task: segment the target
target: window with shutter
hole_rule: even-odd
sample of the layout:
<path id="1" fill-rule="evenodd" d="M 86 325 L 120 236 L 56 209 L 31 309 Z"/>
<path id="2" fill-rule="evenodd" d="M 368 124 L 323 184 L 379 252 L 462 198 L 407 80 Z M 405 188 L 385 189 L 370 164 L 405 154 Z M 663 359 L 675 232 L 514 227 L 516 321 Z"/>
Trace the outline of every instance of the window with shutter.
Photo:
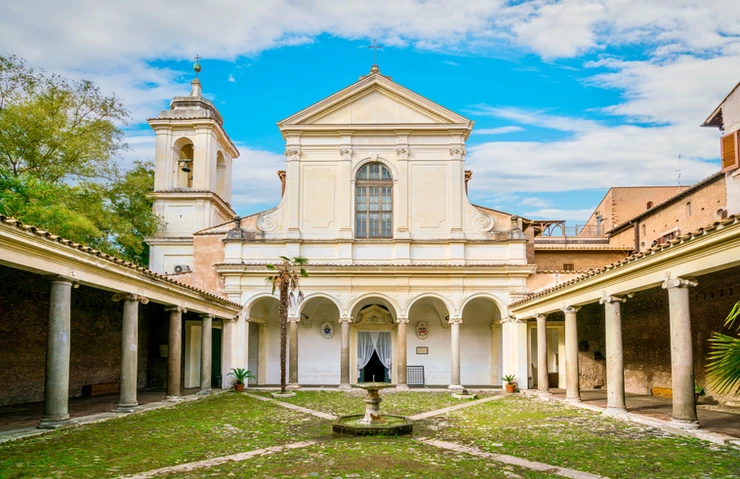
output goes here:
<path id="1" fill-rule="evenodd" d="M 740 132 L 736 131 L 722 137 L 721 142 L 722 172 L 724 172 L 737 169 L 740 164 L 738 153 L 738 136 Z"/>

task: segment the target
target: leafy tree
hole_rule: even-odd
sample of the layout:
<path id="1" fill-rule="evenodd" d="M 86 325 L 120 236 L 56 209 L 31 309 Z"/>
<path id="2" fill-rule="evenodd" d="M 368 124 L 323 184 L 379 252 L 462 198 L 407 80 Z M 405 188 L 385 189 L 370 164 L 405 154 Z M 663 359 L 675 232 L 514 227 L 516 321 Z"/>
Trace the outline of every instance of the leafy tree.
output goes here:
<path id="1" fill-rule="evenodd" d="M 287 335 L 288 312 L 289 306 L 300 303 L 303 298 L 303 294 L 299 288 L 300 277 L 308 277 L 308 272 L 302 267 L 307 264 L 308 260 L 301 257 L 290 258 L 285 256 L 281 256 L 282 263 L 278 265 L 268 264 L 265 266 L 276 273 L 265 280 L 272 285 L 272 292 L 279 291 L 280 341 L 281 395 L 286 393 L 286 367 Z"/>
<path id="2" fill-rule="evenodd" d="M 114 177 L 116 170 L 112 158 L 126 147 L 121 128 L 129 116 L 121 101 L 114 96 L 106 96 L 88 80 L 72 81 L 57 75 L 50 75 L 27 68 L 24 61 L 15 56 L 5 57 L 0 55 L 0 168 L 14 176 L 32 174 L 38 178 L 53 183 L 66 178 L 84 179 Z"/>
<path id="3" fill-rule="evenodd" d="M 715 332 L 710 339 L 711 345 L 711 351 L 708 357 L 707 373 L 711 379 L 712 386 L 721 394 L 732 392 L 734 387 L 734 396 L 740 395 L 740 334 L 736 338 L 722 333 Z M 729 328 L 733 327 L 734 323 L 740 316 L 740 302 L 736 303 L 726 319 L 725 326 Z M 736 330 L 740 332 L 740 327 Z"/>
<path id="4" fill-rule="evenodd" d="M 53 233 L 111 254 L 144 265 L 148 264 L 148 247 L 142 240 L 154 234 L 161 225 L 161 219 L 152 213 L 152 201 L 148 194 L 153 190 L 153 164 L 138 162 L 122 176 L 110 182 L 84 182 L 73 185 L 46 182 L 28 173 L 16 176 L 0 167 L 0 213 L 45 229 Z"/>

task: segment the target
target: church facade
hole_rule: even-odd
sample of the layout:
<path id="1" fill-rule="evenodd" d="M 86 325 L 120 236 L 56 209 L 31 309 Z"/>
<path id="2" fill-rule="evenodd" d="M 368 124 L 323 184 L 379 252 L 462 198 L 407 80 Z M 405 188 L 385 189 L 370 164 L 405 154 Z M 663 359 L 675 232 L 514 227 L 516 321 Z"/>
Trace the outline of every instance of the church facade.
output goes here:
<path id="1" fill-rule="evenodd" d="M 374 67 L 357 82 L 277 123 L 285 140 L 286 169 L 278 173 L 283 183 L 283 197 L 276 207 L 248 217 L 229 220 L 230 173 L 236 153 L 212 104 L 203 99 L 196 79 L 190 97 L 175 98 L 172 109 L 149 121 L 157 134 L 156 179 L 156 207 L 168 225 L 151 241 L 151 265 L 157 271 L 187 273 L 195 286 L 221 293 L 244 306 L 239 319 L 223 324 L 223 371 L 244 366 L 256 373 L 255 385 L 279 383 L 279 333 L 278 300 L 264 280 L 269 274 L 266 264 L 280 262 L 282 256 L 307 258 L 309 275 L 300 285 L 306 299 L 290 309 L 289 385 L 347 386 L 356 381 L 385 380 L 404 390 L 409 383 L 452 387 L 501 385 L 503 373 L 527 377 L 526 326 L 508 321 L 507 305 L 526 293 L 526 279 L 535 269 L 527 257 L 522 218 L 469 203 L 464 150 L 473 122 L 397 84 Z M 183 232 L 184 224 L 192 227 L 191 236 Z"/>

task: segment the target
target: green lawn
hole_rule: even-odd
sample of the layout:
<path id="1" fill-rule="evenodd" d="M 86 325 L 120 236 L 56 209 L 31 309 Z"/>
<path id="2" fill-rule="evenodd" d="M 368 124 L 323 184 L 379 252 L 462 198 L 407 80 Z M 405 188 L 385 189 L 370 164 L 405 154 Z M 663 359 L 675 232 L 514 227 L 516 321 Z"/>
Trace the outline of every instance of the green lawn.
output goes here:
<path id="1" fill-rule="evenodd" d="M 236 464 L 227 464 L 191 472 L 158 476 L 158 479 L 193 479 L 207 477 L 224 477 L 231 473 L 240 478 L 319 478 L 334 479 L 338 477 L 347 478 L 381 478 L 385 479 L 418 478 L 469 478 L 473 477 L 488 478 L 554 478 L 559 476 L 538 473 L 525 469 L 467 456 L 430 447 L 408 438 L 366 437 L 360 439 L 352 438 L 340 438 L 308 448 L 259 457 Z"/>
<path id="2" fill-rule="evenodd" d="M 363 399 L 366 391 L 354 391 L 350 394 L 340 391 L 297 391 L 294 398 L 279 398 L 280 401 L 339 416 L 344 415 L 363 414 L 365 406 Z M 469 400 L 454 399 L 448 391 L 439 392 L 403 392 L 381 393 L 382 402 L 381 407 L 383 413 L 397 415 L 409 416 L 419 413 L 443 408 L 460 404 Z M 271 397 L 270 392 L 257 392 L 260 396 Z M 490 396 L 490 394 L 481 394 L 479 398 Z"/>
<path id="3" fill-rule="evenodd" d="M 450 478 L 485 477 L 530 478 L 551 476 L 464 454 L 442 450 L 414 440 L 423 437 L 454 442 L 498 453 L 616 478 L 740 478 L 740 451 L 668 434 L 642 426 L 616 421 L 588 411 L 516 395 L 416 422 L 414 437 L 353 438 L 332 435 L 329 421 L 232 392 L 201 400 L 90 425 L 74 427 L 0 445 L 0 478 L 107 478 L 310 439 L 322 441 L 309 447 L 255 457 L 238 463 L 231 463 L 160 477 L 179 478 L 223 477 L 326 478 L 403 478 L 441 477 Z M 406 415 L 461 403 L 444 393 L 409 393 L 384 395 L 383 410 Z M 332 413 L 361 413 L 364 402 L 343 392 L 302 392 L 290 402 Z"/>
<path id="4" fill-rule="evenodd" d="M 554 402 L 546 402 L 518 395 L 479 405 L 441 417 L 431 418 L 422 424 L 417 432 L 441 439 L 473 445 L 485 451 L 513 455 L 518 457 L 607 476 L 611 478 L 715 478 L 740 477 L 740 451 L 715 445 L 702 441 L 671 435 L 656 429 L 606 418 L 599 414 Z"/>
<path id="5" fill-rule="evenodd" d="M 146 412 L 100 423 L 59 430 L 39 436 L 0 445 L 0 478 L 50 477 L 97 478 L 115 477 L 122 474 L 143 471 L 180 463 L 195 461 L 330 434 L 330 422 L 234 393 L 228 393 L 173 407 Z"/>

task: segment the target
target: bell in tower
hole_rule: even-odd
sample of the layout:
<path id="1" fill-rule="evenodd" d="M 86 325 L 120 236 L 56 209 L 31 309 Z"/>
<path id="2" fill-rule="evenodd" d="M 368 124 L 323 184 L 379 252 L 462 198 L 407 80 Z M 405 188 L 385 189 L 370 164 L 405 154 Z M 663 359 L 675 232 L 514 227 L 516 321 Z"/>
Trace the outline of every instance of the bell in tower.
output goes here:
<path id="1" fill-rule="evenodd" d="M 239 153 L 223 127 L 223 119 L 213 103 L 203 97 L 201 83 L 198 76 L 202 69 L 197 57 L 193 66 L 196 76 L 191 82 L 190 95 L 174 97 L 168 109 L 148 121 L 156 136 L 154 203 L 155 212 L 165 219 L 165 227 L 154 236 L 147 239 L 150 249 L 150 267 L 153 271 L 171 273 L 177 270 L 193 269 L 193 234 L 197 231 L 230 221 L 236 214 L 231 207 L 231 176 L 233 160 L 239 157 Z"/>

